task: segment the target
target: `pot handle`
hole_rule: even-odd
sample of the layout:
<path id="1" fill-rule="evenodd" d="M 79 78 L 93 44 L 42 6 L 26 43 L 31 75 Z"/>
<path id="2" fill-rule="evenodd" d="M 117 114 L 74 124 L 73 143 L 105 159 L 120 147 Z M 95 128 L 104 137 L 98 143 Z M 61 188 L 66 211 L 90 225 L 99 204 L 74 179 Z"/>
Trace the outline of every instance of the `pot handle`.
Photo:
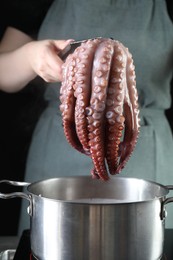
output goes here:
<path id="1" fill-rule="evenodd" d="M 161 220 L 165 219 L 167 214 L 166 210 L 165 209 L 165 205 L 170 203 L 173 202 L 173 197 L 168 197 L 170 198 L 166 198 L 162 203 L 161 212 Z M 173 190 L 173 185 L 166 185 L 165 187 L 169 190 Z"/>
<path id="2" fill-rule="evenodd" d="M 165 205 L 169 203 L 173 202 L 173 197 L 169 197 L 168 199 L 167 197 L 163 203 Z M 173 185 L 167 185 L 166 188 L 170 190 L 173 190 Z"/>
<path id="3" fill-rule="evenodd" d="M 0 191 L 0 198 L 5 199 L 9 199 L 17 197 L 24 198 L 30 201 L 30 199 L 29 195 L 28 195 L 23 192 L 19 192 L 5 193 L 1 193 Z M 31 183 L 23 182 L 22 182 L 7 180 L 0 180 L 0 184 L 3 183 L 4 183 L 15 186 L 21 186 L 19 187 L 24 186 L 22 187 L 27 186 Z"/>

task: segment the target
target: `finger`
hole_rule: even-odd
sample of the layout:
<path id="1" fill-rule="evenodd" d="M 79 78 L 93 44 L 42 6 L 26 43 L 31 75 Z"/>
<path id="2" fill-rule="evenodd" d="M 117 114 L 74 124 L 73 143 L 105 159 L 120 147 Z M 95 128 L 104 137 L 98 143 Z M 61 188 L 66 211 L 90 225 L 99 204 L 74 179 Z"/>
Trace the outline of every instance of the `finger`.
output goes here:
<path id="1" fill-rule="evenodd" d="M 56 46 L 57 50 L 62 50 L 72 42 L 75 41 L 73 39 L 69 39 L 67 40 L 53 40 L 54 45 Z"/>
<path id="2" fill-rule="evenodd" d="M 52 68 L 47 65 L 47 67 L 46 71 L 43 71 L 39 73 L 39 76 L 45 80 L 43 81 L 50 82 L 60 82 L 61 80 L 61 73 L 59 76 L 59 72 L 52 70 Z"/>
<path id="3" fill-rule="evenodd" d="M 47 74 L 42 77 L 44 81 L 48 82 L 49 83 L 59 82 L 59 80 L 58 80 L 50 74 Z"/>
<path id="4" fill-rule="evenodd" d="M 58 81 L 62 81 L 62 66 L 63 62 L 62 61 L 57 54 L 53 54 L 49 56 L 49 60 L 47 60 L 47 74 L 48 72 L 50 76 L 51 74 L 52 79 L 57 82 Z"/>
<path id="5" fill-rule="evenodd" d="M 63 61 L 58 57 L 60 56 L 55 55 L 57 56 L 54 56 L 49 65 L 52 72 L 52 74 L 54 77 L 55 78 L 59 81 L 62 81 L 62 69 Z"/>

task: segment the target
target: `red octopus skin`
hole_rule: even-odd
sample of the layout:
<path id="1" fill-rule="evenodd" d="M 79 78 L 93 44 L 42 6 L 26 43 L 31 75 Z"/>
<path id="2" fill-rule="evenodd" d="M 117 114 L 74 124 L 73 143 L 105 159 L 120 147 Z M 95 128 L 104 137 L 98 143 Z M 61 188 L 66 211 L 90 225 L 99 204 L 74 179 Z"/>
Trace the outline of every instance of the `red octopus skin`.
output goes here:
<path id="1" fill-rule="evenodd" d="M 124 168 L 134 149 L 138 138 L 140 125 L 139 122 L 138 96 L 136 86 L 136 79 L 132 56 L 127 48 L 121 43 L 115 40 L 102 38 L 92 39 L 82 43 L 73 53 L 68 56 L 63 66 L 63 79 L 60 91 L 60 99 L 61 103 L 60 107 L 65 135 L 68 142 L 77 150 L 91 157 L 94 167 L 91 171 L 92 177 L 104 180 L 109 180 L 109 173 L 113 175 L 119 173 Z"/>

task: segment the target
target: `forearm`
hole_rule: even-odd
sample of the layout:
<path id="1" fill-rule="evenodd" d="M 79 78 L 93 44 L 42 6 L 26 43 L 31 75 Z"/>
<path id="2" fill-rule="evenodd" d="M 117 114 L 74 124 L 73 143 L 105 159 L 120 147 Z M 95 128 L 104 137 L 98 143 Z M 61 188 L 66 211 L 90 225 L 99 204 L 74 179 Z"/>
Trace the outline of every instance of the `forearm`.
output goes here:
<path id="1" fill-rule="evenodd" d="M 28 84 L 31 80 L 35 78 L 37 74 L 34 71 L 31 66 L 26 54 L 27 54 L 27 44 L 13 51 L 0 54 L 0 89 L 5 91 L 8 92 L 13 92 L 21 90 L 24 86 Z"/>

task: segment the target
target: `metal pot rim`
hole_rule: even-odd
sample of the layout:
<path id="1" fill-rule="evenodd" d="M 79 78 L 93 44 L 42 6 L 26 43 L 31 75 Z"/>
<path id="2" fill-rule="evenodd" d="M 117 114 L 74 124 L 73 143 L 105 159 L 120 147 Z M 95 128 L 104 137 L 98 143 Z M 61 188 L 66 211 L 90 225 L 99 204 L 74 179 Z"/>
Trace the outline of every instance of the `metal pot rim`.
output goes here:
<path id="1" fill-rule="evenodd" d="M 78 204 L 85 204 L 94 205 L 98 204 L 105 205 L 114 205 L 119 204 L 117 205 L 123 204 L 142 203 L 151 201 L 164 198 L 163 199 L 164 202 L 165 198 L 165 196 L 170 192 L 168 191 L 173 190 L 173 185 L 169 185 L 165 186 L 159 183 L 153 181 L 142 179 L 135 178 L 131 177 L 125 177 L 113 176 L 110 181 L 106 182 L 105 182 L 98 180 L 94 180 L 89 176 L 86 175 L 82 176 L 64 176 L 53 178 L 46 179 L 38 181 L 31 183 L 25 182 L 21 182 L 5 180 L 1 180 L 0 183 L 6 183 L 15 186 L 27 186 L 27 191 L 30 193 L 28 194 L 24 192 L 15 192 L 8 194 L 0 193 L 0 198 L 8 199 L 10 198 L 19 197 L 27 199 L 31 202 L 33 196 L 37 198 L 46 200 L 51 201 L 63 203 Z M 128 181 L 152 185 L 162 190 L 161 196 L 156 194 L 150 198 L 137 200 L 136 199 L 116 201 L 115 203 L 115 197 L 110 197 L 106 199 L 114 199 L 114 202 L 112 201 L 103 202 L 99 201 L 99 204 L 97 201 L 97 203 L 93 201 L 88 202 L 79 200 L 79 198 L 75 199 L 51 198 L 48 196 L 44 196 L 39 193 L 40 192 L 37 193 L 33 192 L 34 187 L 37 187 L 38 185 L 42 185 L 46 183 L 53 183 L 57 181 L 63 181 L 67 182 L 68 181 L 73 181 L 71 180 L 75 181 L 78 180 L 89 181 L 91 186 L 95 189 L 95 184 L 97 183 L 103 185 L 110 185 L 110 187 L 115 184 L 115 180 L 122 180 L 128 182 Z M 165 204 L 169 203 L 173 201 L 172 197 L 165 200 L 167 201 Z M 105 199 L 105 195 L 103 191 L 103 195 L 100 197 L 101 201 Z"/>
<path id="2" fill-rule="evenodd" d="M 151 198 L 140 200 L 124 200 L 118 201 L 113 198 L 109 198 L 105 204 L 104 196 L 104 192 L 102 199 L 101 197 L 98 203 L 98 201 L 94 201 L 91 199 L 88 201 L 76 199 L 62 199 L 64 198 L 59 199 L 51 198 L 34 193 L 33 190 L 36 186 L 41 185 L 43 185 L 51 182 L 52 183 L 56 181 L 72 181 L 79 180 L 95 182 L 95 181 L 101 183 L 105 184 L 106 183 L 101 180 L 92 180 L 90 176 L 61 176 L 59 177 L 51 178 L 38 181 L 32 183 L 28 185 L 27 189 L 31 196 L 35 196 L 40 198 L 41 199 L 58 202 L 62 203 L 75 204 L 79 204 L 94 205 L 98 204 L 99 205 L 114 205 L 119 204 L 117 205 L 124 204 L 143 203 L 163 198 L 168 194 L 170 189 L 173 189 L 173 186 L 165 186 L 159 183 L 152 181 L 138 178 L 113 176 L 110 181 L 110 183 L 118 179 L 119 180 L 142 183 L 149 184 L 156 186 L 163 190 L 163 194 L 159 196 L 155 196 Z"/>

